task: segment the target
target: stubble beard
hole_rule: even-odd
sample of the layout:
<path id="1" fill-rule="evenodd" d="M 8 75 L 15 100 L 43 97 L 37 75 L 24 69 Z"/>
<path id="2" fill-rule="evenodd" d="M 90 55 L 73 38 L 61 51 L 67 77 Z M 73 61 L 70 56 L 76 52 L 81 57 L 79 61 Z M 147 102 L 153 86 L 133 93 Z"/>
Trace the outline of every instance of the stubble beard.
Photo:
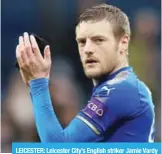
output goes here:
<path id="1" fill-rule="evenodd" d="M 101 68 L 99 68 L 95 70 L 90 70 L 90 67 L 89 70 L 83 66 L 84 70 L 84 72 L 87 78 L 90 79 L 98 79 L 102 78 L 103 75 L 104 77 L 104 72 L 101 71 Z M 106 73 L 105 72 L 105 74 L 106 74 Z"/>

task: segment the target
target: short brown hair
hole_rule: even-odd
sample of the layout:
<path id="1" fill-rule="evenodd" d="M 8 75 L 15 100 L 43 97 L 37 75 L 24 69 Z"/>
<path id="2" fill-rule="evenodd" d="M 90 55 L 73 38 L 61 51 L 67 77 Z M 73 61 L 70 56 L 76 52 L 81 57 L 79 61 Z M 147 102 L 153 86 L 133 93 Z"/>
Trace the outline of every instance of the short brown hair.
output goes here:
<path id="1" fill-rule="evenodd" d="M 130 28 L 130 24 L 128 18 L 128 16 L 118 8 L 114 6 L 105 4 L 102 4 L 94 6 L 93 7 L 88 9 L 83 13 L 80 15 L 78 25 L 82 22 L 84 21 L 85 22 L 89 21 L 96 22 L 106 19 L 108 21 L 113 25 L 113 28 L 114 34 L 116 38 L 120 38 L 125 34 L 127 34 L 130 38 L 131 33 Z"/>

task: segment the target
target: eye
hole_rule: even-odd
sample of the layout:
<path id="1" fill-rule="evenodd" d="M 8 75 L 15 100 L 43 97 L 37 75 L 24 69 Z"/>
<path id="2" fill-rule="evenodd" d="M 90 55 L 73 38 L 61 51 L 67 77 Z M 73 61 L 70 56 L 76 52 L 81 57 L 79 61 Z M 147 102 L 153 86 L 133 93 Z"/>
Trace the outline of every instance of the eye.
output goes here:
<path id="1" fill-rule="evenodd" d="M 85 39 L 81 39 L 77 41 L 79 46 L 84 46 L 86 44 L 86 40 Z"/>
<path id="2" fill-rule="evenodd" d="M 97 43 L 101 43 L 105 40 L 101 38 L 97 38 L 93 40 Z"/>

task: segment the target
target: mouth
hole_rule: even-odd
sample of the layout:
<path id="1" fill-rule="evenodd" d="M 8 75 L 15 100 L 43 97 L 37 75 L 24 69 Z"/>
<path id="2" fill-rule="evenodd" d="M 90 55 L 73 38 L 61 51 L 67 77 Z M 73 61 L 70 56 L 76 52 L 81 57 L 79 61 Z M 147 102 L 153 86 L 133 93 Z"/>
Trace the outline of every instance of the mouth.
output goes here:
<path id="1" fill-rule="evenodd" d="M 85 62 L 85 64 L 93 64 L 98 63 L 98 61 L 94 59 L 87 59 Z"/>

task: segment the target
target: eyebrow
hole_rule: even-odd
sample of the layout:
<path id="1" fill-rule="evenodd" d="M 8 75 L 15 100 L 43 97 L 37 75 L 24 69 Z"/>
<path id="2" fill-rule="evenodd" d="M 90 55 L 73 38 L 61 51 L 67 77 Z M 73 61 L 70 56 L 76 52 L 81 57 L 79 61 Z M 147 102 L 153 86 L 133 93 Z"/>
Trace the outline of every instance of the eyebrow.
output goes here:
<path id="1" fill-rule="evenodd" d="M 86 38 L 83 37 L 79 37 L 77 38 L 76 36 L 76 41 L 78 41 Z"/>
<path id="2" fill-rule="evenodd" d="M 108 37 L 101 35 L 93 35 L 95 36 L 91 36 L 90 38 L 95 39 L 97 38 L 101 38 L 106 39 Z M 78 41 L 84 39 L 86 38 L 84 37 L 79 37 L 77 38 L 76 36 L 76 41 Z"/>

